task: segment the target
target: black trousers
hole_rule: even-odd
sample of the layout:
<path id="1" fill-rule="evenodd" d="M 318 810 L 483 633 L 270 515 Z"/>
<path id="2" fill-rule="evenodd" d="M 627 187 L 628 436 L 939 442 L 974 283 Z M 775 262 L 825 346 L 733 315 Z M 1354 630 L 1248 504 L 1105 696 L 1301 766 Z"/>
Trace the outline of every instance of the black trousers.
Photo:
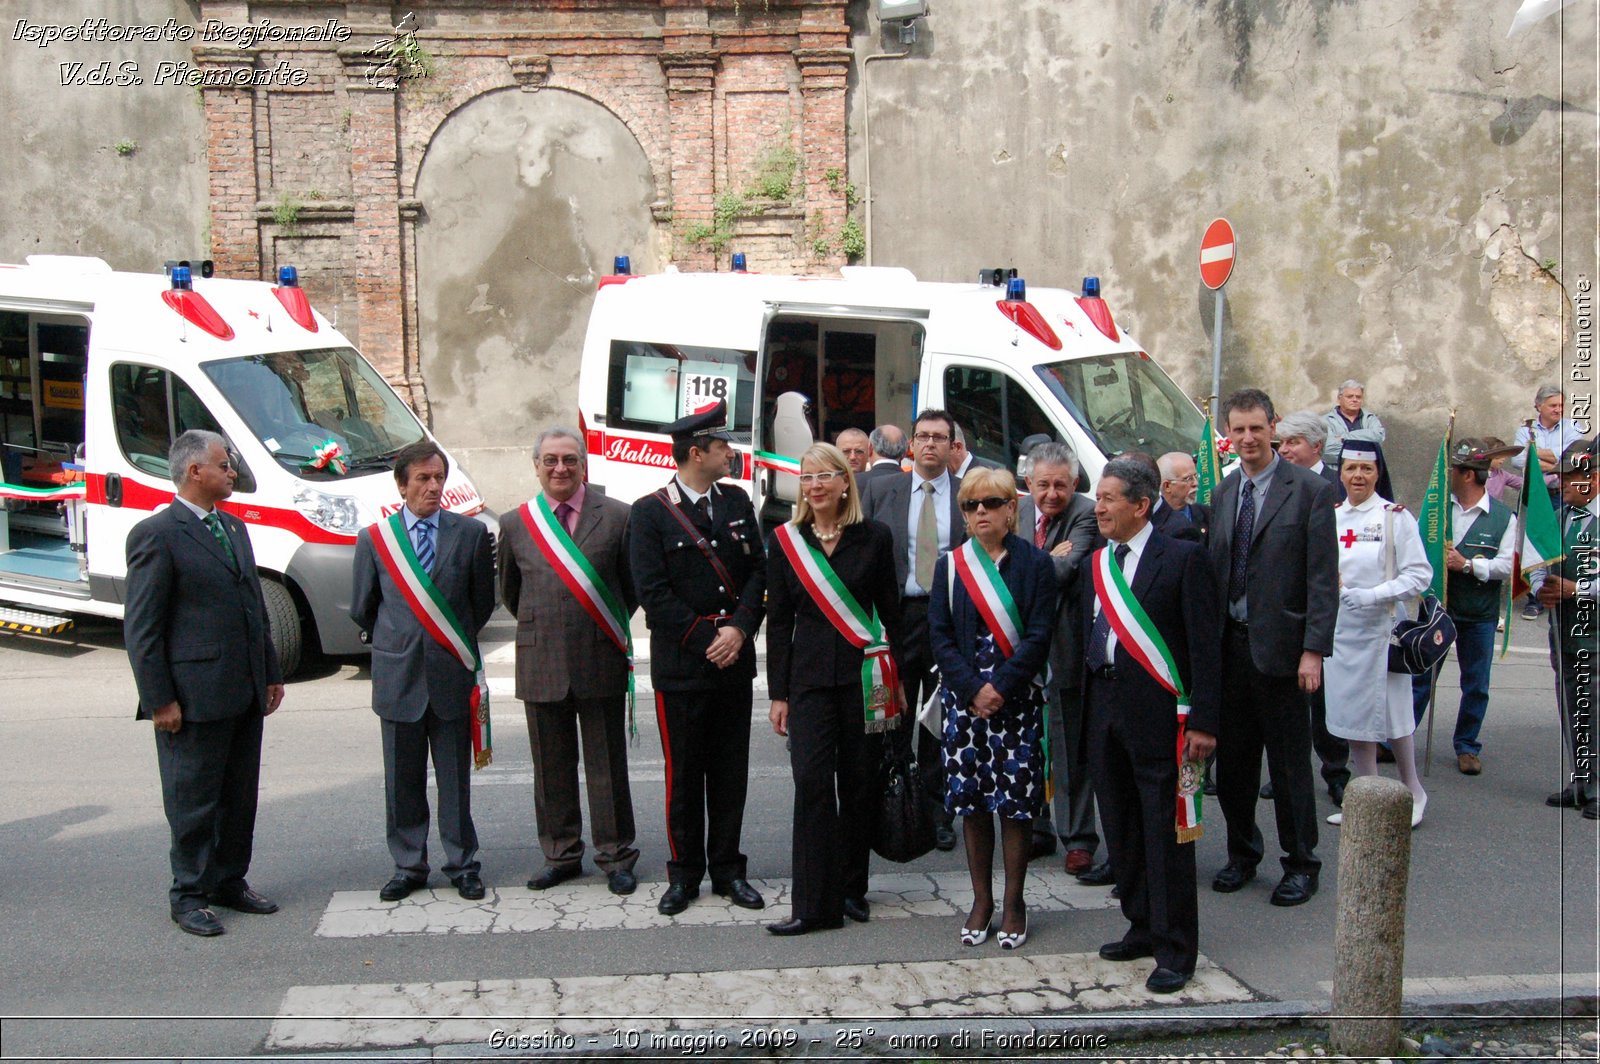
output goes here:
<path id="1" fill-rule="evenodd" d="M 253 851 L 253 831 L 256 818 L 263 716 L 255 708 L 244 714 L 218 721 L 198 722 L 185 720 L 177 733 L 154 732 L 164 808 L 171 832 L 170 861 L 173 877 L 168 899 L 174 914 L 205 907 L 208 894 L 233 892 L 244 887 Z"/>
<path id="2" fill-rule="evenodd" d="M 547 864 L 556 867 L 581 865 L 584 850 L 578 776 L 580 733 L 595 863 L 604 872 L 631 870 L 639 857 L 635 842 L 635 825 L 627 766 L 626 697 L 580 698 L 570 695 L 559 702 L 524 702 L 534 769 L 535 814 L 540 844 Z"/>
<path id="3" fill-rule="evenodd" d="M 746 857 L 739 849 L 747 790 L 752 703 L 752 681 L 746 677 L 706 690 L 656 692 L 657 718 L 665 755 L 666 815 L 670 856 L 667 864 L 669 882 L 695 888 L 709 870 L 713 888 L 725 888 L 732 880 L 746 878 Z"/>
<path id="4" fill-rule="evenodd" d="M 1250 655 L 1247 629 L 1229 622 L 1226 627 L 1223 651 L 1224 695 L 1217 746 L 1216 771 L 1219 803 L 1226 821 L 1229 860 L 1253 869 L 1265 855 L 1262 835 L 1255 820 L 1263 751 L 1275 794 L 1273 804 L 1284 873 L 1317 874 L 1322 864 L 1314 852 L 1319 836 L 1313 784 L 1310 713 L 1296 676 L 1268 676 L 1256 670 Z"/>
<path id="5" fill-rule="evenodd" d="M 1178 776 L 1176 757 L 1176 716 L 1171 729 L 1160 740 L 1147 733 L 1149 725 L 1118 700 L 1119 681 L 1090 676 L 1086 692 L 1089 766 L 1123 914 L 1131 924 L 1124 941 L 1153 950 L 1157 966 L 1184 973 L 1194 972 L 1198 950 L 1198 918 L 1195 847 L 1192 842 L 1179 844 L 1175 831 Z"/>
<path id="6" fill-rule="evenodd" d="M 865 732 L 861 688 L 858 684 L 817 688 L 795 687 L 790 696 L 788 723 L 790 757 L 795 787 L 793 841 L 793 915 L 797 918 L 832 922 L 842 918 L 844 898 L 866 895 L 876 803 L 873 797 L 874 771 L 881 757 L 882 736 Z"/>
<path id="7" fill-rule="evenodd" d="M 1576 606 L 1569 602 L 1551 612 L 1549 636 L 1551 662 L 1556 674 L 1555 684 L 1568 760 L 1568 780 L 1583 802 L 1597 797 L 1595 756 L 1596 692 L 1596 670 L 1600 665 L 1600 643 L 1594 634 L 1593 620 L 1596 606 L 1586 605 L 1587 624 Z"/>
<path id="8" fill-rule="evenodd" d="M 397 873 L 418 881 L 426 880 L 430 870 L 427 848 L 430 820 L 427 786 L 427 768 L 431 757 L 436 784 L 438 833 L 446 859 L 440 870 L 452 881 L 468 873 L 480 873 L 481 863 L 476 856 L 479 846 L 471 811 L 470 783 L 474 765 L 470 737 L 471 718 L 465 713 L 449 718 L 441 718 L 430 703 L 419 720 L 409 722 L 380 719 L 385 770 L 386 839 Z"/>
<path id="9" fill-rule="evenodd" d="M 1326 725 L 1326 709 L 1325 686 L 1320 686 L 1316 692 L 1304 696 L 1309 708 L 1312 731 L 1312 744 L 1321 766 L 1320 772 L 1325 784 L 1331 786 L 1337 782 L 1341 785 L 1347 784 L 1351 777 L 1349 762 L 1349 746 L 1347 741 L 1330 733 Z"/>
<path id="10" fill-rule="evenodd" d="M 903 686 L 906 693 L 910 727 L 897 728 L 889 733 L 890 741 L 907 744 L 914 741 L 919 776 L 932 805 L 936 822 L 947 827 L 953 823 L 953 815 L 946 809 L 944 800 L 946 785 L 942 741 L 916 723 L 916 714 L 937 685 L 938 679 L 932 653 L 927 620 L 929 599 L 925 597 L 907 597 L 902 600 L 903 621 L 906 633 L 904 647 L 897 648 Z"/>

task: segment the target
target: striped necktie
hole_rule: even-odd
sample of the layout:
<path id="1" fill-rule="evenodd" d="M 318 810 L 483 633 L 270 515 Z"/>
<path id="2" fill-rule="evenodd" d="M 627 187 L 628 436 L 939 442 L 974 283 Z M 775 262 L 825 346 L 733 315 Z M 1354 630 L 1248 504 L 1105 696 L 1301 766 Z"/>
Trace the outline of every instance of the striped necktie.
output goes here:
<path id="1" fill-rule="evenodd" d="M 223 549 L 233 567 L 238 568 L 238 560 L 231 544 L 231 540 L 218 515 L 213 512 L 206 515 L 203 520 Z"/>
<path id="2" fill-rule="evenodd" d="M 417 522 L 414 528 L 416 539 L 416 551 L 419 564 L 424 571 L 431 574 L 435 558 L 435 549 L 433 541 L 433 526 L 430 521 L 422 520 Z"/>

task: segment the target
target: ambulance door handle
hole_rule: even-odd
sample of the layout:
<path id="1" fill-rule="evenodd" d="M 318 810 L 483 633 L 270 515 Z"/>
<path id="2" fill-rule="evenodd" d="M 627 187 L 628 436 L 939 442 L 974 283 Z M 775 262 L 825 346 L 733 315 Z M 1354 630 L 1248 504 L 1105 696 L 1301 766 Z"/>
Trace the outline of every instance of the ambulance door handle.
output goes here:
<path id="1" fill-rule="evenodd" d="M 105 485 L 106 500 L 108 505 L 119 508 L 122 504 L 122 479 L 120 475 L 115 473 L 109 473 L 106 478 Z"/>

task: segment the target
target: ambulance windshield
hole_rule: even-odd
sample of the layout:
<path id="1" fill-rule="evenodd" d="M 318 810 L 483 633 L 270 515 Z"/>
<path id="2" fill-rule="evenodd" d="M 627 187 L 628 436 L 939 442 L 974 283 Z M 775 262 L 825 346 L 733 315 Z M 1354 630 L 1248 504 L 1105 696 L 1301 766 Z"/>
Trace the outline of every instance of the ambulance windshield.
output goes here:
<path id="1" fill-rule="evenodd" d="M 1145 352 L 1135 351 L 1040 365 L 1035 369 L 1053 395 L 1061 402 L 1104 454 L 1110 456 L 1134 449 L 1156 456 L 1171 451 L 1193 452 L 1200 444 L 1205 421 L 1195 406 Z"/>
<path id="2" fill-rule="evenodd" d="M 271 353 L 203 364 L 204 371 L 267 449 L 287 469 L 306 479 L 327 479 L 388 469 L 388 456 L 421 438 L 424 432 L 414 415 L 369 365 L 351 348 L 338 348 Z"/>

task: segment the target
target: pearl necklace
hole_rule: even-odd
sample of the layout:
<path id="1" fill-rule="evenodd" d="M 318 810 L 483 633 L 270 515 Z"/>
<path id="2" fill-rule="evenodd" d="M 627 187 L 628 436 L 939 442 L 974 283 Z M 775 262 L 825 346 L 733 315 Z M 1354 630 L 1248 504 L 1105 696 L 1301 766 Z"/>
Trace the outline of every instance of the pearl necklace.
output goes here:
<path id="1" fill-rule="evenodd" d="M 840 530 L 836 529 L 829 533 L 824 533 L 813 524 L 813 532 L 817 540 L 822 543 L 829 543 L 839 538 Z"/>

